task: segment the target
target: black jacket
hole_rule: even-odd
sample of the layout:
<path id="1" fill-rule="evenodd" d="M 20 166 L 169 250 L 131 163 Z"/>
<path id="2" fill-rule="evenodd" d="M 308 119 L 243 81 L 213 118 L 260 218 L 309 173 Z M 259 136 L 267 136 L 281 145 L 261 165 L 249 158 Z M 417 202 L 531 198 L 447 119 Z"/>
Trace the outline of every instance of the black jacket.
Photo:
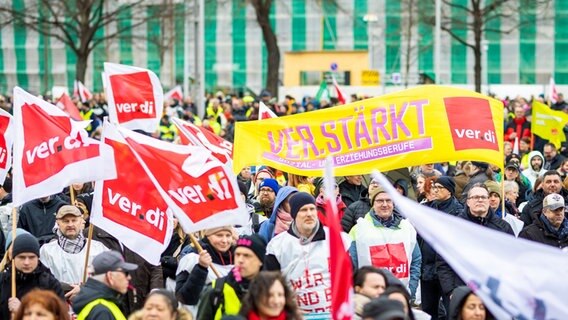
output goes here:
<path id="1" fill-rule="evenodd" d="M 186 269 L 176 276 L 176 284 L 175 293 L 180 302 L 189 305 L 196 305 L 199 301 L 199 297 L 203 290 L 206 284 L 207 277 L 209 270 L 203 267 L 197 263 L 189 273 Z M 221 265 L 230 265 L 234 264 L 233 259 L 233 247 L 224 253 L 222 253 L 214 249 L 207 240 L 205 237 L 200 243 L 203 249 L 207 251 L 210 255 L 213 263 Z M 192 252 L 197 253 L 196 249 L 190 247 Z"/>
<path id="2" fill-rule="evenodd" d="M 99 281 L 89 278 L 86 283 L 82 286 L 80 291 L 72 301 L 73 309 L 76 314 L 80 313 L 86 305 L 96 299 L 103 299 L 115 303 L 119 308 L 123 309 L 121 294 Z M 99 304 L 94 307 L 86 318 L 86 320 L 113 320 L 115 319 L 110 310 L 106 306 Z"/>
<path id="3" fill-rule="evenodd" d="M 472 290 L 466 286 L 458 286 L 452 293 L 452 298 L 449 305 L 448 320 L 454 320 L 461 319 L 461 310 L 467 298 L 472 292 Z M 488 309 L 486 307 L 486 315 L 485 320 L 491 320 L 495 319 Z"/>
<path id="4" fill-rule="evenodd" d="M 544 199 L 546 195 L 545 195 L 543 190 L 540 189 L 533 193 L 532 192 L 532 197 L 529 201 L 524 207 L 521 213 L 521 219 L 524 223 L 524 228 L 526 228 L 532 224 L 537 217 L 542 211 L 543 206 L 542 205 Z M 568 199 L 568 193 L 566 189 L 562 188 L 559 194 L 563 196 L 566 202 Z"/>
<path id="5" fill-rule="evenodd" d="M 182 248 L 190 244 L 189 236 L 184 238 L 183 243 L 178 233 L 174 231 L 171 238 L 170 242 L 168 246 L 164 251 L 161 256 L 161 260 L 160 260 L 163 272 L 164 282 L 168 277 L 175 280 L 176 276 L 176 272 Z"/>
<path id="6" fill-rule="evenodd" d="M 568 238 L 561 239 L 556 235 L 551 232 L 546 228 L 541 220 L 539 215 L 534 221 L 531 225 L 523 229 L 519 235 L 520 238 L 524 238 L 530 240 L 544 244 L 560 248 L 568 247 Z"/>
<path id="7" fill-rule="evenodd" d="M 62 200 L 57 196 L 51 196 L 51 199 L 46 203 L 41 202 L 39 199 L 32 200 L 22 205 L 19 212 L 19 217 L 17 226 L 29 232 L 40 240 L 47 238 L 51 239 L 53 236 L 53 228 L 56 222 L 55 216 L 58 209 L 63 205 L 68 204 Z M 39 244 L 43 244 L 41 240 Z"/>
<path id="8" fill-rule="evenodd" d="M 422 281 L 428 281 L 438 279 L 436 264 L 438 255 L 436 251 L 418 234 L 417 241 L 422 254 L 421 277 Z M 425 205 L 437 210 L 456 216 L 463 210 L 463 206 L 454 196 L 444 201 L 434 201 L 425 203 Z"/>
<path id="9" fill-rule="evenodd" d="M 550 161 L 545 161 L 544 165 L 543 163 L 543 168 L 546 170 L 557 170 L 561 165 L 565 158 L 565 157 L 560 154 L 558 154 Z"/>
<path id="10" fill-rule="evenodd" d="M 214 319 L 217 309 L 223 306 L 218 306 L 215 308 L 214 302 L 216 294 L 214 289 L 210 284 L 204 291 L 199 302 L 198 311 L 196 319 L 199 320 L 207 320 Z M 230 286 L 234 289 L 238 299 L 242 301 L 245 295 L 248 291 L 250 281 L 244 278 L 240 279 L 240 281 L 237 281 L 233 273 L 233 269 L 228 275 L 222 278 L 217 279 L 216 281 L 220 281 L 220 279 L 223 279 L 224 283 Z"/>
<path id="11" fill-rule="evenodd" d="M 358 219 L 363 217 L 371 210 L 370 201 L 368 197 L 368 190 L 366 189 L 361 192 L 359 199 L 347 207 L 341 220 L 341 225 L 343 229 L 346 233 L 349 233 L 352 227 L 356 224 Z"/>
<path id="12" fill-rule="evenodd" d="M 362 191 L 366 189 L 363 185 L 353 185 L 346 180 L 344 181 L 338 185 L 340 194 L 341 194 L 343 202 L 344 202 L 347 207 L 359 199 L 362 192 Z"/>
<path id="13" fill-rule="evenodd" d="M 485 218 L 479 218 L 474 216 L 469 212 L 469 208 L 467 206 L 459 213 L 458 217 L 486 227 L 490 229 L 507 233 L 513 236 L 515 235 L 510 225 L 505 221 L 496 216 L 490 208 Z M 448 295 L 457 287 L 465 284 L 457 274 L 453 270 L 447 262 L 438 254 L 437 259 L 436 266 L 441 287 L 444 294 Z"/>
<path id="14" fill-rule="evenodd" d="M 58 295 L 64 301 L 64 293 L 59 282 L 51 273 L 49 269 L 39 262 L 38 266 L 35 270 L 28 274 L 16 271 L 16 297 L 21 301 L 24 295 L 33 289 L 38 288 L 52 291 Z M 0 274 L 0 319 L 10 319 L 10 313 L 8 307 L 8 300 L 11 296 L 11 266 L 6 271 Z"/>

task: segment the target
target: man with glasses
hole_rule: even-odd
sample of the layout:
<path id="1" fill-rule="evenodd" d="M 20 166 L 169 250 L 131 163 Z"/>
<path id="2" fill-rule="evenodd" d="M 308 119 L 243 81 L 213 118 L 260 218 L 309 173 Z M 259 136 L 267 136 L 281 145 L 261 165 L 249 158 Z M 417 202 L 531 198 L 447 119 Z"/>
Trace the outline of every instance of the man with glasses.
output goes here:
<path id="1" fill-rule="evenodd" d="M 561 195 L 554 193 L 547 195 L 544 199 L 542 212 L 534 222 L 520 233 L 519 237 L 549 245 L 561 248 L 568 247 L 568 221 L 565 217 L 565 200 Z"/>
<path id="2" fill-rule="evenodd" d="M 416 291 L 420 277 L 421 267 L 421 254 L 417 244 L 416 231 L 410 223 L 399 215 L 394 213 L 394 205 L 391 198 L 382 187 L 378 187 L 370 195 L 371 210 L 362 218 L 358 219 L 357 223 L 351 230 L 349 234 L 353 241 L 349 250 L 355 269 L 369 265 L 388 270 L 408 287 L 411 294 L 411 299 L 415 298 Z"/>
<path id="3" fill-rule="evenodd" d="M 255 207 L 255 212 L 270 218 L 272 213 L 276 197 L 280 187 L 277 180 L 270 178 L 266 178 L 259 184 L 258 191 L 257 202 L 254 203 Z"/>
<path id="4" fill-rule="evenodd" d="M 342 227 L 345 232 L 349 233 L 352 228 L 357 222 L 358 218 L 363 218 L 369 211 L 371 208 L 369 196 L 373 191 L 379 188 L 379 184 L 377 180 L 373 179 L 370 183 L 367 189 L 363 189 L 358 200 L 354 202 L 346 208 L 345 212 L 341 220 Z"/>
<path id="5" fill-rule="evenodd" d="M 485 185 L 479 183 L 472 186 L 467 195 L 466 205 L 464 209 L 458 216 L 458 217 L 477 224 L 494 230 L 504 232 L 514 236 L 512 228 L 507 222 L 501 219 L 491 212 L 489 200 L 489 191 Z M 466 284 L 463 281 L 439 254 L 436 265 L 441 287 L 446 298 L 448 298 L 454 289 L 459 286 Z"/>
<path id="6" fill-rule="evenodd" d="M 130 273 L 136 270 L 138 266 L 130 263 L 126 263 L 120 253 L 116 251 L 107 251 L 98 255 L 93 259 L 92 266 L 93 275 L 87 281 L 73 301 L 73 308 L 79 319 L 90 320 L 101 319 L 105 320 L 122 319 L 126 319 L 123 313 L 119 307 L 121 304 L 120 297 L 127 293 L 129 284 L 131 278 Z"/>

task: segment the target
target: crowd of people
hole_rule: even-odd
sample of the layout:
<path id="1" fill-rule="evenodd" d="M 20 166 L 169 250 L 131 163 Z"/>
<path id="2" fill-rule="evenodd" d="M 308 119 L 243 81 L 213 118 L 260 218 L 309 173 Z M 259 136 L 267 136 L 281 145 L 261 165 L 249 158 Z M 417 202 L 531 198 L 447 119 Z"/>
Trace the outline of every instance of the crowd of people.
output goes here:
<path id="1" fill-rule="evenodd" d="M 217 227 L 198 232 L 195 244 L 176 222 L 169 245 L 162 255 L 160 265 L 152 265 L 104 230 L 94 226 L 92 241 L 87 247 L 87 230 L 93 198 L 93 183 L 78 183 L 47 197 L 32 200 L 19 207 L 15 241 L 11 231 L 11 175 L 0 187 L 0 258 L 0 319 L 30 319 L 40 315 L 48 319 L 301 319 L 309 314 L 330 315 L 331 300 L 329 233 L 322 178 L 293 175 L 266 166 L 244 167 L 237 176 L 240 195 L 246 203 L 250 219 L 246 225 Z M 427 206 L 493 230 L 560 248 L 568 247 L 568 222 L 565 217 L 565 205 L 568 198 L 568 149 L 543 140 L 530 133 L 530 102 L 519 99 L 505 99 L 504 170 L 484 162 L 466 161 L 424 164 L 413 168 L 404 168 L 401 175 L 390 180 L 400 194 Z M 491 313 L 445 260 L 416 231 L 379 182 L 364 175 L 337 177 L 334 191 L 343 230 L 342 239 L 353 266 L 353 307 L 356 319 L 493 319 Z M 323 101 L 317 103 L 308 99 L 298 102 L 291 97 L 277 104 L 266 91 L 257 98 L 229 96 L 219 93 L 207 99 L 205 117 L 200 120 L 192 100 L 168 101 L 158 131 L 151 134 L 164 140 L 175 141 L 177 134 L 169 119 L 175 117 L 201 125 L 231 142 L 235 121 L 258 120 L 258 103 L 263 100 L 280 116 L 332 106 Z M 98 94 L 89 102 L 76 101 L 84 118 L 93 120 L 88 130 L 92 137 L 100 134 L 100 123 L 107 110 L 104 97 Z M 12 261 L 15 268 L 15 296 L 11 295 Z M 566 103 L 562 99 L 551 107 L 568 112 Z M 89 255 L 88 279 L 83 281 L 87 251 Z M 11 109 L 5 98 L 2 108 Z M 517 140 L 520 148 L 512 148 Z"/>

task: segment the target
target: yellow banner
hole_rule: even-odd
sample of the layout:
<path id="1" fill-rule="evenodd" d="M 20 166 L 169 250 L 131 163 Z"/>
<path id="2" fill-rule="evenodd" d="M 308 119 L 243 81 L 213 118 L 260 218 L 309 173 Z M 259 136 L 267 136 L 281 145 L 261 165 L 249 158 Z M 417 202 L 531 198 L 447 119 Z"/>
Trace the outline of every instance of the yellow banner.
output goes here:
<path id="1" fill-rule="evenodd" d="M 427 163 L 458 160 L 472 160 L 488 162 L 503 167 L 503 106 L 501 102 L 468 90 L 430 85 L 415 88 L 337 107 L 289 116 L 258 121 L 240 122 L 236 123 L 233 159 L 234 171 L 238 172 L 245 166 L 262 164 L 295 174 L 321 177 L 327 155 L 332 157 L 337 176 L 365 174 L 377 169 L 383 171 Z"/>
<path id="2" fill-rule="evenodd" d="M 546 105 L 535 100 L 534 99 L 532 106 L 531 130 L 533 134 L 537 135 L 544 139 L 548 140 L 558 148 L 560 148 L 562 142 L 567 141 L 563 130 L 564 126 L 568 123 L 568 115 L 562 111 L 556 111 L 551 109 Z"/>

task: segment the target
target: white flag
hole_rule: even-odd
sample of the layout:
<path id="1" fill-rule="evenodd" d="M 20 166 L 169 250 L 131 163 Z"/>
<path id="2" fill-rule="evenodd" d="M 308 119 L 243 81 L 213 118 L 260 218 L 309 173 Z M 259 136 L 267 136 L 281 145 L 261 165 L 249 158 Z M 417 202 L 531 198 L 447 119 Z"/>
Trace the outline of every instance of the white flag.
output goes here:
<path id="1" fill-rule="evenodd" d="M 381 173 L 373 176 L 378 179 L 392 198 L 400 212 L 409 220 L 419 233 L 446 261 L 461 278 L 482 300 L 497 319 L 509 319 L 513 317 L 521 319 L 568 319 L 568 305 L 565 300 L 568 295 L 568 255 L 559 249 L 522 239 L 475 224 L 463 219 L 449 215 L 421 205 L 400 195 Z"/>
<path id="2" fill-rule="evenodd" d="M 548 92 L 549 91 L 548 97 L 549 95 L 549 98 L 552 103 L 556 103 L 558 99 L 558 92 L 556 88 L 555 81 L 553 77 L 550 77 Z"/>
<path id="3" fill-rule="evenodd" d="M 261 101 L 259 103 L 259 116 L 258 120 L 268 119 L 273 118 L 277 118 L 278 116 L 269 108 Z"/>

